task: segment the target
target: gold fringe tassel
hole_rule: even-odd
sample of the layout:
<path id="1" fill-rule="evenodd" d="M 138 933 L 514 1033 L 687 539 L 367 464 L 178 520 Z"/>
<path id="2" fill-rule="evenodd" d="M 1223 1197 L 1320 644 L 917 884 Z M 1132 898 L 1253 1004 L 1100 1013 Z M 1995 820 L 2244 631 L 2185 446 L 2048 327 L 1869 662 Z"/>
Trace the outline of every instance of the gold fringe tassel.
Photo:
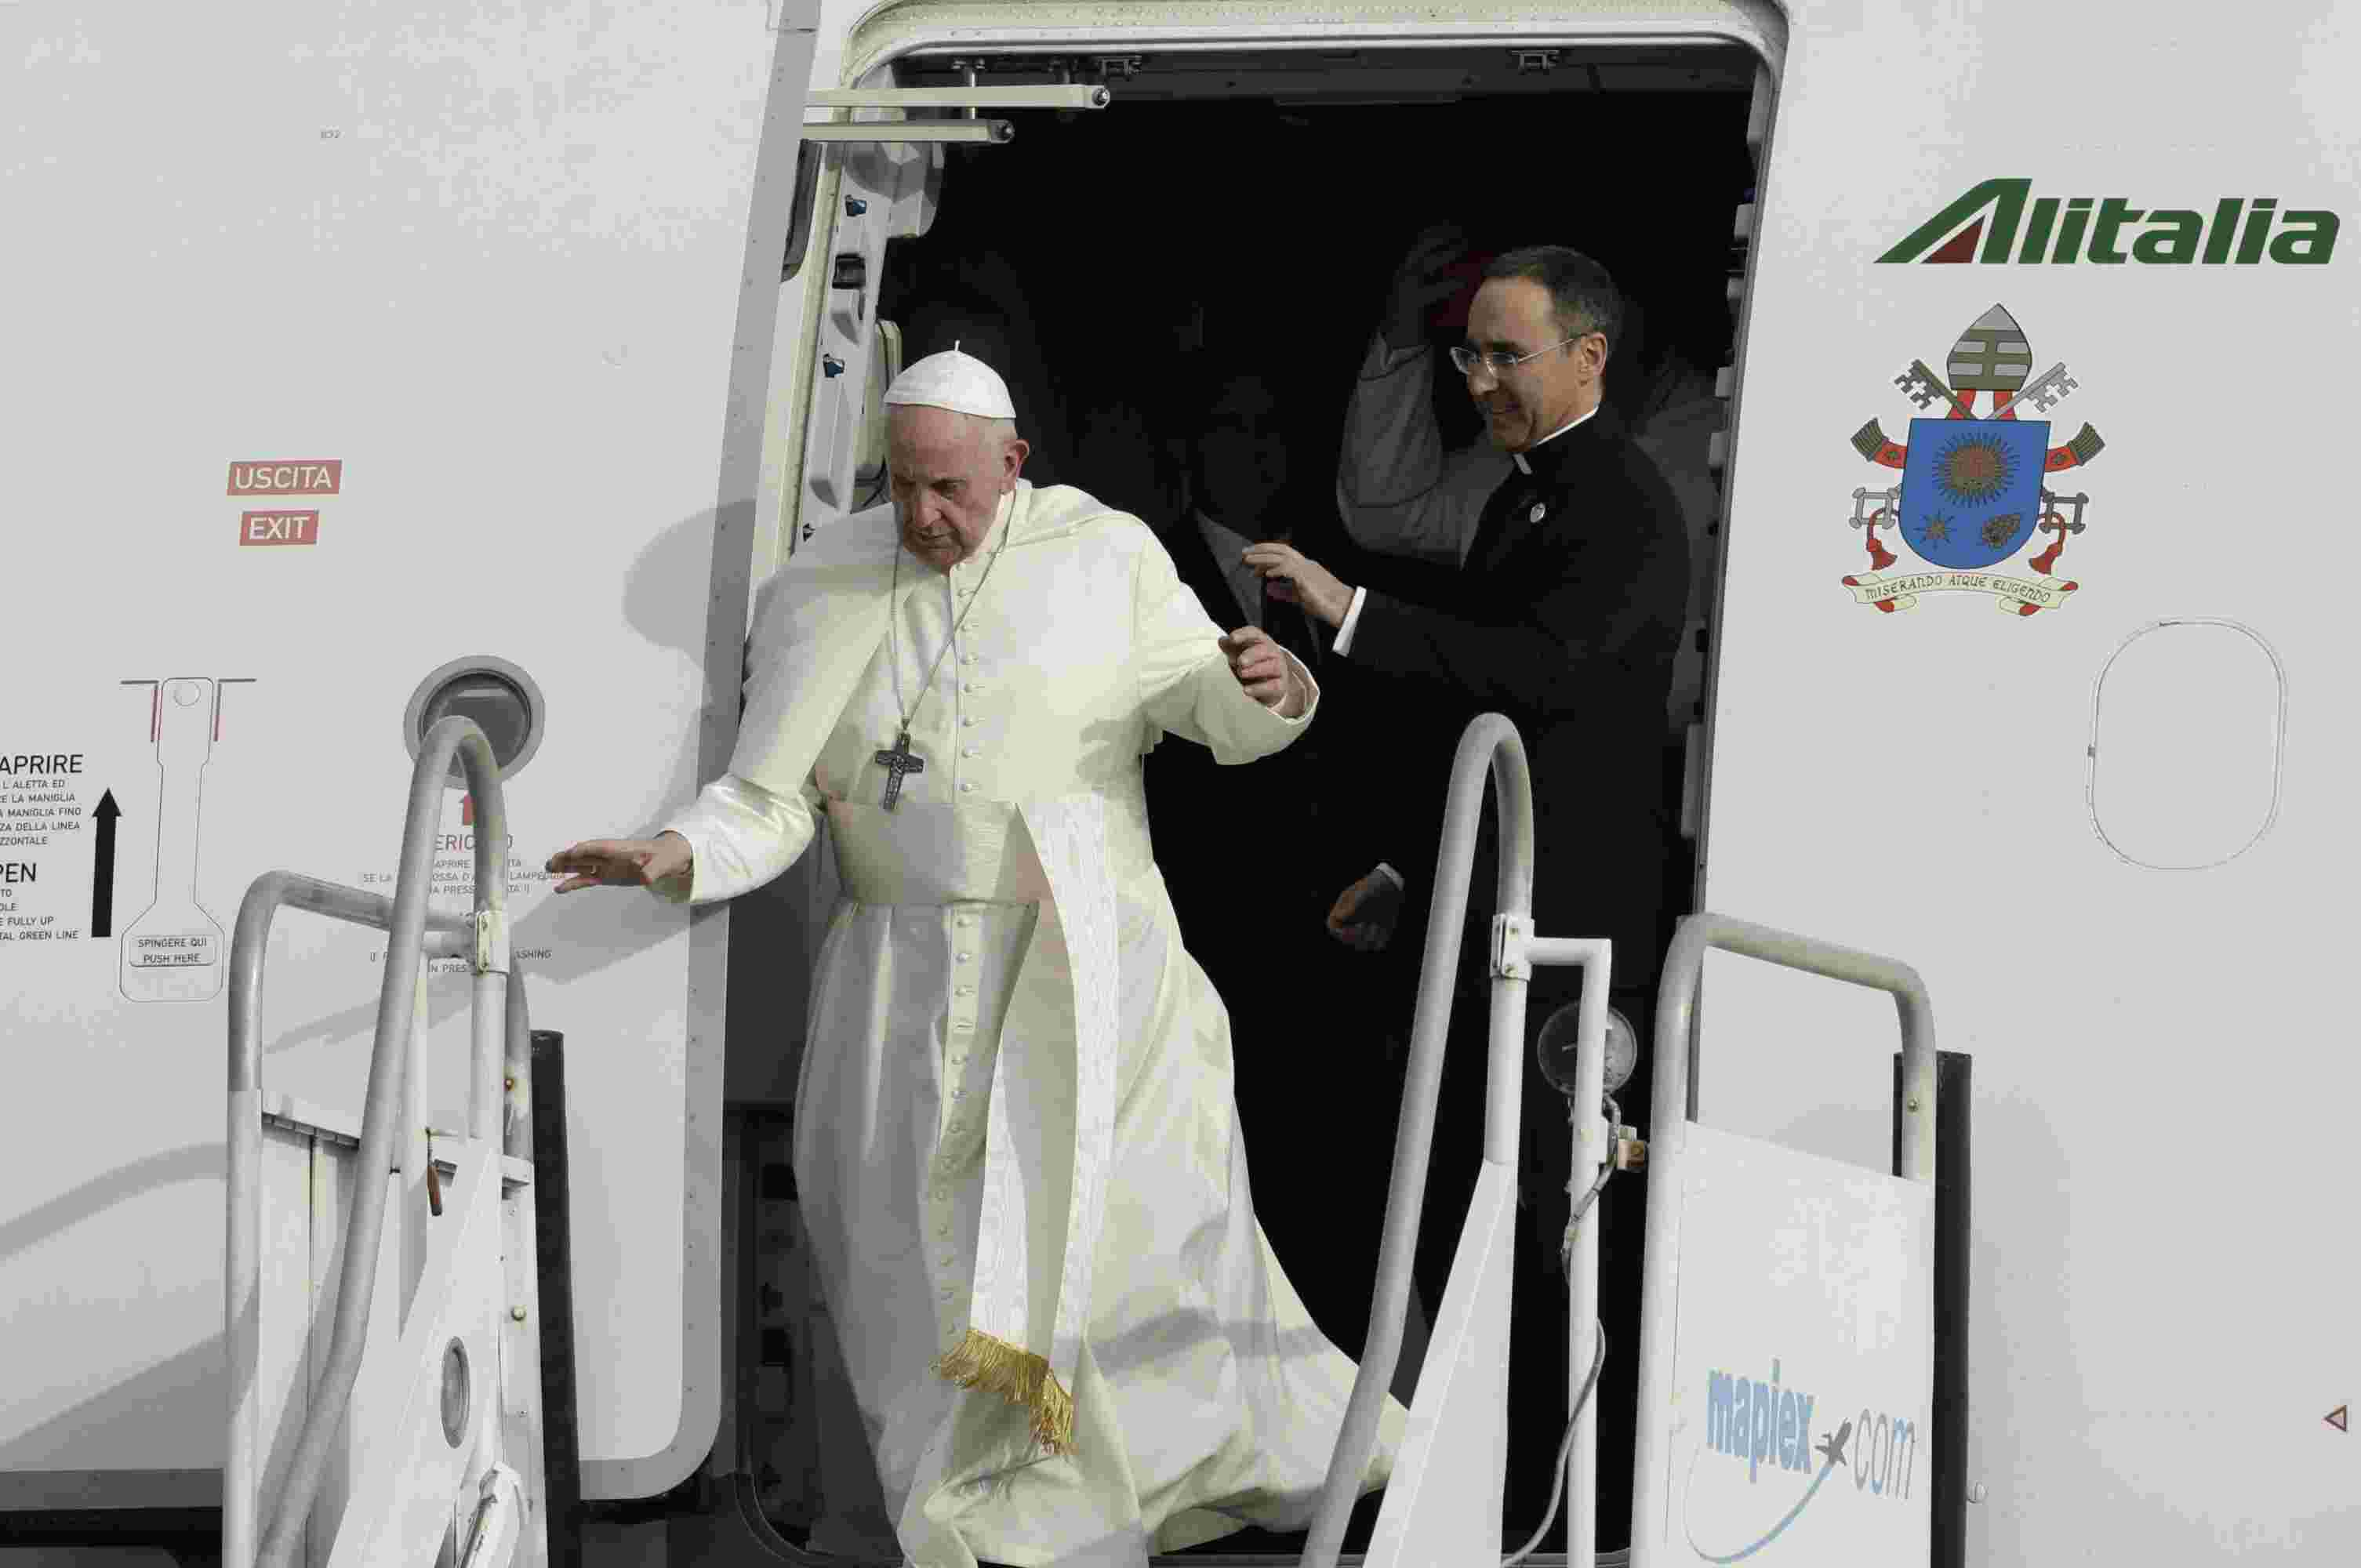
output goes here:
<path id="1" fill-rule="evenodd" d="M 935 1360 L 933 1371 L 961 1387 L 997 1393 L 1029 1410 L 1033 1435 L 1054 1453 L 1070 1456 L 1075 1453 L 1073 1399 L 1053 1374 L 1046 1358 L 971 1327 L 956 1346 Z"/>

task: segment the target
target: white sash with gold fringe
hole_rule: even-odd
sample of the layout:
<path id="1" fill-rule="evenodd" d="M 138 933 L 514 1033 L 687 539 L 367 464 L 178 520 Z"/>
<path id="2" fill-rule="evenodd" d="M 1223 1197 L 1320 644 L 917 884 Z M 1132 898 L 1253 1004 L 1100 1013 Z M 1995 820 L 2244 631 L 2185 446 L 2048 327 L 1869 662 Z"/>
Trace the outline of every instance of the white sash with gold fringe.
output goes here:
<path id="1" fill-rule="evenodd" d="M 831 834 L 847 893 L 865 902 L 906 905 L 979 900 L 1035 903 L 1038 912 L 1009 998 L 990 1090 L 982 1201 L 968 1328 L 935 1365 L 939 1374 L 961 1386 L 995 1392 L 1028 1409 L 1034 1436 L 1057 1453 L 1074 1452 L 1072 1393 L 1091 1304 L 1092 1263 L 1104 1211 L 1114 1131 L 1118 1034 L 1117 919 L 1105 800 L 1093 793 L 1019 805 L 902 806 L 894 812 L 830 800 Z"/>

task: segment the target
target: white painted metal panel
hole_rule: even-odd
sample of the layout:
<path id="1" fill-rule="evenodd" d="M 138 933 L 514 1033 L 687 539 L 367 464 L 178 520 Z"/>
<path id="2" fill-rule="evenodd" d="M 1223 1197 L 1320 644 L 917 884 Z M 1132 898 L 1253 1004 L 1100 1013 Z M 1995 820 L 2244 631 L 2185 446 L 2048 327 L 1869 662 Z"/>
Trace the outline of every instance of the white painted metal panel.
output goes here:
<path id="1" fill-rule="evenodd" d="M 1512 1172 L 1488 1159 L 1482 1161 L 1412 1407 L 1365 1561 L 1373 1568 L 1400 1568 L 1488 1555 L 1504 1507 L 1509 1374 L 1513 1324 L 1510 1312 L 1517 1197 Z"/>
<path id="2" fill-rule="evenodd" d="M 1642 1417 L 1670 1428 L 1658 1451 L 1664 1471 L 1664 1512 L 1638 1523 L 1638 1564 L 1753 1561 L 1882 1568 L 1927 1562 L 1933 1469 L 1928 1428 L 1932 1376 L 1932 1187 L 1697 1124 L 1650 1179 L 1678 1183 L 1677 1310 L 1668 1407 Z"/>
<path id="3" fill-rule="evenodd" d="M 2271 262 L 1879 263 L 1880 256 L 1981 181 L 2026 176 L 2033 195 L 2212 215 L 2230 197 L 2353 215 L 2361 107 L 2339 86 L 2361 69 L 2361 34 L 2349 12 L 2320 1 L 2259 12 L 2220 7 L 2133 13 L 2110 5 L 1796 5 L 1759 211 L 1732 483 L 1707 839 L 1706 906 L 1900 956 L 1926 976 L 1945 1047 L 1976 1057 L 1971 1297 L 1970 1561 L 2036 1562 L 2098 1541 L 2118 1561 L 2361 1558 L 2361 1444 L 2324 1419 L 2361 1387 L 2361 1345 L 2348 1321 L 2361 1268 L 2337 1237 L 2361 1062 L 2342 1046 L 2350 876 L 2361 842 L 2346 795 L 2353 533 L 2334 524 L 2349 414 L 2338 388 L 2361 336 L 2347 253 L 2323 267 Z M 2089 496 L 2086 526 L 2048 570 L 2079 585 L 2064 606 L 2019 618 L 1977 593 L 1930 594 L 1894 615 L 1857 602 L 1841 579 L 1872 568 L 1850 494 L 1896 479 L 1850 445 L 1872 416 L 1896 439 L 1919 415 L 1894 385 L 1914 358 L 1942 367 L 1962 330 L 1999 302 L 2020 323 L 2037 369 L 2063 360 L 2081 386 L 2051 414 L 2053 445 L 2090 421 L 2106 448 L 2049 485 Z M 2158 872 L 2125 863 L 2098 836 L 2086 801 L 2093 689 L 2108 656 L 2140 627 L 2174 616 L 2226 620 L 2253 631 L 2286 674 L 2285 755 L 2277 821 L 2249 850 L 2211 871 Z M 1883 1003 L 1720 962 L 1706 983 L 1700 1115 L 1723 1127 L 1882 1165 L 1888 1083 L 1841 1066 L 1891 1047 Z M 1784 1050 L 1718 1049 L 1775 1023 Z M 2240 1166 L 2240 1138 L 2262 1139 L 2268 1175 Z"/>
<path id="4" fill-rule="evenodd" d="M 229 16 L 166 7 L 0 6 L 0 55 L 14 64 L 0 191 L 11 225 L 9 350 L 0 374 L 16 660 L 0 685 L 0 1005 L 20 1124 L 0 1218 L 0 1507 L 198 1502 L 221 1455 L 225 939 L 247 883 L 278 867 L 389 890 L 411 763 L 401 721 L 423 678 L 452 660 L 494 654 L 526 672 L 548 710 L 537 752 L 508 780 L 515 942 L 541 1025 L 568 1033 L 582 1450 L 590 1496 L 660 1491 L 689 1471 L 711 1442 L 719 1377 L 714 1236 L 724 922 L 619 894 L 550 903 L 543 860 L 574 839 L 645 830 L 723 765 L 735 724 L 752 499 L 813 3 L 752 0 L 652 9 L 568 0 L 383 5 L 261 0 Z M 282 915 L 269 953 L 266 1086 L 357 1112 L 380 971 L 372 934 Z M 464 1027 L 433 1047 L 434 1120 L 464 1125 Z M 439 891 L 463 902 L 470 832 L 453 792 Z M 113 834 L 109 935 L 93 936 L 98 849 Z M 461 981 L 433 986 L 438 1021 L 465 1011 Z M 171 1495 L 121 1481 L 172 1476 Z"/>
<path id="5" fill-rule="evenodd" d="M 389 1562 L 434 1538 L 439 1520 L 462 1529 L 462 1488 L 476 1458 L 478 1433 L 488 1418 L 486 1401 L 500 1398 L 499 1348 L 504 1321 L 500 1178 L 497 1162 L 480 1159 L 473 1146 L 464 1146 L 464 1163 L 445 1188 L 445 1212 L 434 1221 L 416 1308 L 401 1326 L 393 1360 L 401 1392 L 386 1403 L 391 1415 L 365 1432 L 346 1505 L 325 1563 L 332 1568 Z M 456 1442 L 450 1433 L 455 1380 L 464 1387 Z M 457 1381 L 449 1375 L 455 1359 L 464 1369 Z"/>
<path id="6" fill-rule="evenodd" d="M 304 1331 L 313 1310 L 312 1139 L 280 1128 L 266 1128 L 262 1143 L 260 1277 L 255 1303 L 258 1318 L 257 1382 L 260 1410 L 260 1497 L 279 1496 L 293 1460 L 296 1435 L 313 1398 L 309 1336 Z"/>
<path id="7" fill-rule="evenodd" d="M 347 1500 L 358 1481 L 360 1463 L 372 1436 L 398 1415 L 400 1373 L 394 1328 L 401 1322 L 403 1299 L 412 1293 L 403 1271 L 400 1224 L 396 1223 L 401 1179 L 399 1175 L 372 1180 L 368 1190 L 376 1201 L 389 1205 L 389 1222 L 379 1234 L 379 1263 L 373 1284 L 372 1325 L 383 1325 L 367 1342 L 347 1406 L 343 1431 L 333 1438 L 330 1459 L 324 1466 L 306 1537 L 312 1563 L 325 1563 Z M 313 1218 L 313 1309 L 307 1373 L 315 1387 L 326 1366 L 340 1290 L 345 1235 L 354 1206 L 357 1170 L 355 1151 L 321 1141 L 324 1168 L 317 1188 L 321 1201 Z"/>

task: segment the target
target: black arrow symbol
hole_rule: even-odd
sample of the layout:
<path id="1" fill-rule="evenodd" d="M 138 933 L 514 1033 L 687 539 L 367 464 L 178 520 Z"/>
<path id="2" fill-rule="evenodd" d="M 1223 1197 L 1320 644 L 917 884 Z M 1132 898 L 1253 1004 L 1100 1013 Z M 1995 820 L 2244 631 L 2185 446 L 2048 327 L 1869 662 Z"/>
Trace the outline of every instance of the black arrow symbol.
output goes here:
<path id="1" fill-rule="evenodd" d="M 94 938 L 110 937 L 115 860 L 116 823 L 122 813 L 110 789 L 104 793 L 94 812 L 95 834 L 92 900 L 89 933 Z"/>

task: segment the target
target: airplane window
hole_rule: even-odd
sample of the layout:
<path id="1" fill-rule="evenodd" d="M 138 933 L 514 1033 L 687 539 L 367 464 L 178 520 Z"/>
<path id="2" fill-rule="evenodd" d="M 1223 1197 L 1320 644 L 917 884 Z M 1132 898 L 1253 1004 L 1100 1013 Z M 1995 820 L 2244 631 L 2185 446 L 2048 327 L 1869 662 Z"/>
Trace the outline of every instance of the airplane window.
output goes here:
<path id="1" fill-rule="evenodd" d="M 472 719 L 486 734 L 504 779 L 513 777 L 538 748 L 544 708 L 537 686 L 524 672 L 503 660 L 485 656 L 455 662 L 427 676 L 413 697 L 405 718 L 405 741 L 413 761 L 420 753 L 425 733 L 437 722 L 455 714 Z M 449 777 L 454 786 L 466 787 L 464 766 L 455 756 Z"/>
<path id="2" fill-rule="evenodd" d="M 1420 233 L 1446 225 L 1460 235 L 1455 293 L 1418 324 L 1431 350 L 1399 398 L 1411 415 L 1423 398 L 1442 452 L 1482 443 L 1483 417 L 1441 349 L 1461 339 L 1484 259 L 1535 242 L 1572 245 L 1606 265 L 1628 296 L 1607 394 L 1674 488 L 1697 573 L 1662 733 L 1619 762 L 1661 781 L 1666 805 L 1681 803 L 1708 674 L 1700 641 L 1716 612 L 1719 468 L 1746 252 L 1732 252 L 1733 213 L 1754 199 L 1758 171 L 1748 139 L 1762 63 L 1741 49 L 1630 51 L 1618 45 L 1527 71 L 1509 49 L 1143 53 L 1102 115 L 1014 110 L 1009 144 L 948 147 L 930 221 L 914 235 L 818 211 L 814 257 L 862 254 L 873 321 L 899 323 L 905 363 L 961 345 L 1003 374 L 1029 449 L 1023 476 L 1036 485 L 1070 484 L 1140 518 L 1171 548 L 1209 549 L 1192 512 L 1227 478 L 1241 521 L 1287 530 L 1312 556 L 1350 560 L 1367 583 L 1415 577 L 1414 550 L 1357 547 L 1336 505 L 1352 404 L 1399 267 Z M 818 1563 L 893 1555 L 892 1527 L 878 1500 L 844 1373 L 830 1366 L 834 1333 L 798 1261 L 768 1285 L 760 1328 L 782 1340 L 750 1407 L 769 1422 L 745 1438 L 762 1515 Z M 1331 1333 L 1357 1343 L 1382 1222 L 1390 1146 L 1381 1136 L 1324 1204 L 1259 1208 L 1293 1279 L 1323 1281 Z M 813 400 L 804 482 L 822 527 L 862 499 L 854 380 Z M 1512 1416 L 1506 1511 L 1521 1538 L 1546 1513 L 1564 1410 L 1544 1397 Z M 1650 156 L 1587 167 L 1578 191 L 1534 181 L 1530 159 L 1494 158 L 1485 149 L 1560 145 L 1646 147 Z M 794 1079 L 778 1048 L 796 1022 L 731 996 L 732 1049 L 782 1086 Z M 1271 1186 L 1287 1185 L 1286 1126 L 1299 1112 L 1268 1077 L 1249 1080 L 1243 1131 L 1273 1146 Z M 954 90 L 965 84 L 967 46 L 895 62 L 895 85 Z M 1255 454 L 1205 464 L 1231 391 L 1254 404 Z M 1204 1544 L 1214 1560 L 1300 1555 L 1301 1537 L 1252 1530 Z M 1695 857 L 1668 844 L 1663 889 L 1645 895 L 1668 915 L 1695 907 Z M 1637 1362 L 1611 1354 L 1600 1384 L 1602 1420 L 1630 1420 Z M 831 291 L 820 332 L 841 378 L 866 354 Z M 1092 60 L 995 65 L 994 83 L 1091 75 Z M 1613 1288 L 1605 1313 L 1610 1343 L 1632 1343 L 1637 1296 Z M 1600 1519 L 1628 1519 L 1630 1473 L 1601 1475 Z M 1170 776 L 1145 784 L 1151 820 L 1191 806 Z M 732 952 L 776 953 L 733 915 Z M 1218 620 L 1230 587 L 1191 583 Z M 1689 800 L 1693 833 L 1704 819 L 1702 773 Z M 792 1236 L 793 1203 L 762 1224 Z M 1441 1298 L 1432 1278 L 1420 1286 L 1428 1313 Z M 895 183 L 881 167 L 862 199 Z M 1466 1197 L 1429 1196 L 1431 1216 Z M 1374 1507 L 1345 1539 L 1367 1541 Z M 1445 1181 L 1473 1180 L 1472 1156 Z M 1441 812 L 1440 781 L 1420 811 Z"/>
<path id="3" fill-rule="evenodd" d="M 2090 746 L 2090 806 L 2099 836 L 2120 856 L 2132 863 L 2158 870 L 2202 870 L 2230 861 L 2259 840 L 2276 817 L 2284 741 L 2284 676 L 2276 655 L 2257 633 L 2227 621 L 2175 620 L 2144 629 L 2118 649 L 2099 675 Z"/>

